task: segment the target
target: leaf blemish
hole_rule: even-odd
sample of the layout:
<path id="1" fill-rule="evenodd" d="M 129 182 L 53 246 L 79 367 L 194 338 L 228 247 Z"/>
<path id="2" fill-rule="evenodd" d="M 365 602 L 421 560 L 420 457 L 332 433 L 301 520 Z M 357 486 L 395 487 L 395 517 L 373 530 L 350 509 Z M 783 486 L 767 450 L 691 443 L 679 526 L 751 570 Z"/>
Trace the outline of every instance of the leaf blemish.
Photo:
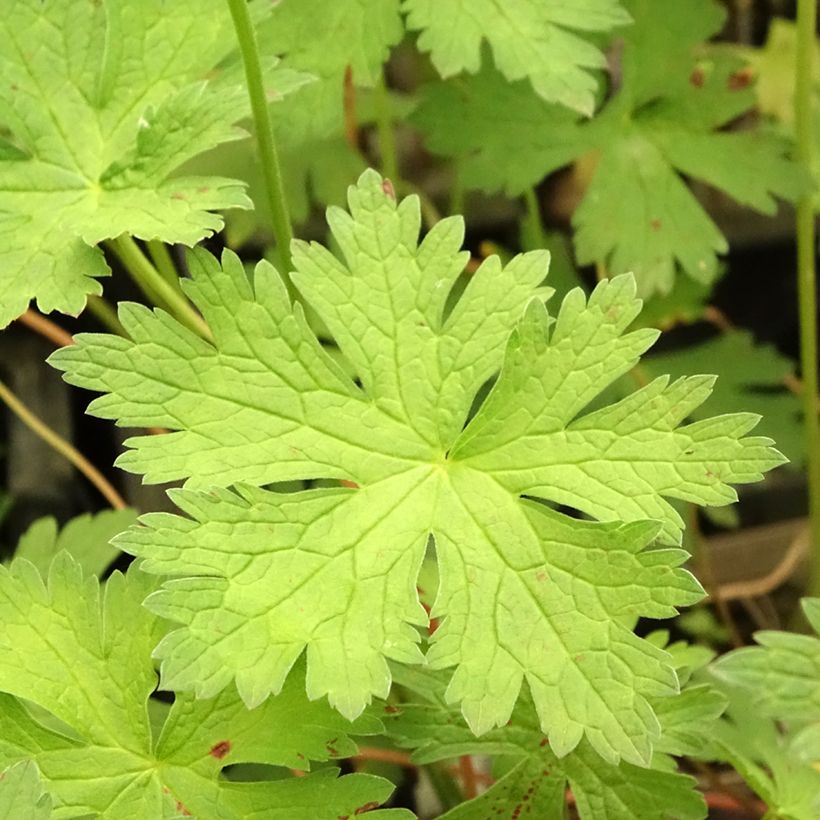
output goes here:
<path id="1" fill-rule="evenodd" d="M 232 746 L 230 740 L 223 740 L 213 745 L 209 752 L 209 755 L 219 760 L 223 759 L 231 750 Z"/>

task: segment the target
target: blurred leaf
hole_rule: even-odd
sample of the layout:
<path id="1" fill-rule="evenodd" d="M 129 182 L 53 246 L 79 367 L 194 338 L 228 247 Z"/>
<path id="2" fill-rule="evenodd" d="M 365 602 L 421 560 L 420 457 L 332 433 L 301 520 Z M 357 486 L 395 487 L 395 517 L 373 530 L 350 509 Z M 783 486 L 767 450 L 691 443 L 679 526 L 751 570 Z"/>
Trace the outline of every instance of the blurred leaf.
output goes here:
<path id="1" fill-rule="evenodd" d="M 26 559 L 34 564 L 45 578 L 52 560 L 58 552 L 65 550 L 78 562 L 84 575 L 95 575 L 100 577 L 121 552 L 109 543 L 114 536 L 124 531 L 136 522 L 137 512 L 131 509 L 119 510 L 107 510 L 94 514 L 86 514 L 73 518 L 60 531 L 55 519 L 51 517 L 40 518 L 32 524 L 20 538 L 14 557 Z"/>

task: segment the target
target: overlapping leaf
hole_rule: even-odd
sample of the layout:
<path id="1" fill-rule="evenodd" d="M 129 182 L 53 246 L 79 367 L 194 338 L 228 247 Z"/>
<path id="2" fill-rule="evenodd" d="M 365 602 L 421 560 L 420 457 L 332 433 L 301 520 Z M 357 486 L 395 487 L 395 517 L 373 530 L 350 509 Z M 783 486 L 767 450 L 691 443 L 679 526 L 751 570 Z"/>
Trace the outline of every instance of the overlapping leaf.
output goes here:
<path id="1" fill-rule="evenodd" d="M 59 529 L 54 517 L 44 517 L 34 522 L 21 537 L 14 554 L 16 558 L 24 558 L 32 563 L 45 576 L 54 557 L 61 551 L 67 551 L 80 566 L 84 575 L 102 575 L 119 554 L 118 550 L 111 545 L 111 539 L 136 522 L 137 514 L 134 509 L 107 510 L 94 514 L 85 514 L 72 519 Z"/>
<path id="2" fill-rule="evenodd" d="M 146 703 L 157 682 L 150 652 L 164 632 L 163 624 L 140 605 L 154 584 L 137 569 L 112 575 L 102 597 L 96 578 L 83 579 L 78 565 L 64 552 L 52 564 L 46 586 L 34 566 L 23 559 L 0 571 L 0 613 L 4 626 L 0 644 L 0 699 L 0 765 L 35 760 L 55 804 L 55 817 L 93 816 L 153 820 L 185 814 L 213 818 L 265 818 L 289 820 L 295 816 L 331 820 L 369 804 L 379 805 L 389 794 L 391 785 L 377 778 L 356 775 L 337 779 L 332 769 L 302 778 L 249 783 L 229 782 L 219 777 L 222 767 L 233 763 L 256 762 L 308 769 L 310 758 L 321 760 L 350 753 L 354 748 L 346 733 L 378 731 L 378 723 L 367 717 L 352 725 L 321 703 L 308 703 L 298 680 L 254 711 L 248 711 L 233 691 L 227 690 L 214 700 L 200 701 L 178 695 L 157 740 L 152 738 Z M 39 722 L 17 698 L 24 698 L 71 728 L 70 734 Z M 373 812 L 378 817 L 407 817 L 405 812 Z"/>
<path id="3" fill-rule="evenodd" d="M 715 671 L 722 679 L 755 691 L 755 705 L 767 715 L 774 718 L 820 721 L 820 637 L 767 630 L 756 633 L 755 637 L 759 646 L 737 650 L 723 657 L 714 666 Z M 806 598 L 802 603 L 805 614 L 815 631 L 820 635 L 820 599 Z"/>
<path id="4" fill-rule="evenodd" d="M 0 819 L 5 820 L 49 820 L 52 816 L 52 802 L 50 797 L 43 789 L 36 764 L 30 760 L 19 762 L 0 773 Z"/>
<path id="5" fill-rule="evenodd" d="M 704 410 L 721 413 L 742 409 L 761 414 L 760 432 L 777 440 L 778 449 L 799 466 L 805 458 L 804 434 L 800 418 L 800 399 L 786 388 L 784 380 L 794 372 L 794 363 L 780 354 L 772 346 L 755 344 L 751 334 L 735 329 L 699 344 L 648 358 L 644 364 L 647 373 L 654 375 L 667 373 L 674 377 L 706 369 L 716 371 L 719 377 L 714 391 L 706 407 L 693 411 L 693 418 L 704 418 Z"/>
<path id="6" fill-rule="evenodd" d="M 173 171 L 192 156 L 244 133 L 232 126 L 247 113 L 247 95 L 236 70 L 218 70 L 235 43 L 228 7 L 222 0 L 167 2 L 151 0 L 135 5 L 124 0 L 23 3 L 3 0 L 0 17 L 0 121 L 6 138 L 0 148 L 0 327 L 21 313 L 33 297 L 42 311 L 80 312 L 87 294 L 101 292 L 96 279 L 109 271 L 96 243 L 126 233 L 147 239 L 193 244 L 222 226 L 222 220 L 210 210 L 250 205 L 240 182 L 219 177 L 172 177 Z M 272 90 L 286 91 L 301 81 L 292 72 L 280 72 L 271 78 Z"/>
<path id="7" fill-rule="evenodd" d="M 680 550 L 649 547 L 679 543 L 682 523 L 665 496 L 721 506 L 737 497 L 728 484 L 753 481 L 782 460 L 768 439 L 744 437 L 758 419 L 745 413 L 678 426 L 710 394 L 712 378 L 658 379 L 619 403 L 585 415 L 584 407 L 632 365 L 657 336 L 654 330 L 625 331 L 640 309 L 631 276 L 601 283 L 587 300 L 579 289 L 568 294 L 551 327 L 543 302 L 547 255 L 542 251 L 518 256 L 503 268 L 497 258 L 486 259 L 450 312 L 444 311 L 450 290 L 465 264 L 461 219 L 442 220 L 418 245 L 419 205 L 413 196 L 398 204 L 375 172 L 368 172 L 350 192 L 351 214 L 332 208 L 328 216 L 342 259 L 316 244 L 294 245 L 295 283 L 334 335 L 359 382 L 352 381 L 321 348 L 275 270 L 261 262 L 251 285 L 238 258 L 226 252 L 221 266 L 204 251 L 191 256 L 189 292 L 213 331 L 214 344 L 203 341 L 161 312 L 126 304 L 119 314 L 131 338 L 84 334 L 52 359 L 70 382 L 103 392 L 89 411 L 130 425 L 160 425 L 178 432 L 134 439 L 120 464 L 154 482 L 188 478 L 188 488 L 173 495 L 189 518 L 153 514 L 117 544 L 146 558 L 146 570 L 177 577 L 148 600 L 152 610 L 182 623 L 159 647 L 164 685 L 209 697 L 235 680 L 245 702 L 256 705 L 279 687 L 306 646 L 309 697 L 326 695 L 348 717 L 359 714 L 372 695 L 386 695 L 391 681 L 386 658 L 412 663 L 421 661 L 416 626 L 428 623 L 414 586 L 430 533 L 434 536 L 442 583 L 433 614 L 444 619 L 427 658 L 435 668 L 457 667 L 448 689 L 477 733 L 507 722 L 525 678 L 554 751 L 564 755 L 586 737 L 608 759 L 647 760 L 659 727 L 647 698 L 674 693 L 678 684 L 665 652 L 639 639 L 621 623 L 625 616 L 669 617 L 702 594 L 692 576 L 677 568 L 687 556 Z M 284 494 L 248 486 L 306 478 L 344 479 L 357 485 Z M 605 523 L 573 520 L 526 496 L 572 506 Z M 501 376 L 473 419 L 469 418 L 474 395 L 501 368 Z"/>
<path id="8" fill-rule="evenodd" d="M 431 52 L 432 61 L 441 75 L 446 78 L 464 71 L 475 73 L 480 66 L 482 41 L 489 43 L 496 66 L 508 80 L 528 79 L 537 93 L 545 100 L 563 105 L 585 114 L 592 114 L 595 102 L 596 81 L 591 71 L 606 67 L 605 57 L 599 49 L 580 35 L 591 32 L 606 32 L 630 22 L 631 18 L 619 0 L 585 0 L 569 4 L 552 0 L 522 0 L 501 4 L 486 0 L 404 0 L 403 8 L 408 14 L 408 27 L 422 30 L 418 42 L 422 50 Z"/>
<path id="9" fill-rule="evenodd" d="M 676 265 L 699 282 L 710 283 L 717 275 L 717 254 L 726 251 L 725 239 L 681 178 L 693 177 L 726 192 L 741 203 L 770 214 L 776 209 L 775 196 L 791 198 L 802 188 L 796 169 L 787 159 L 788 141 L 759 131 L 720 130 L 755 103 L 749 77 L 740 61 L 723 51 L 703 51 L 702 42 L 722 28 L 723 12 L 713 0 L 682 4 L 669 0 L 625 0 L 624 5 L 636 22 L 624 30 L 620 86 L 599 115 L 588 121 L 536 97 L 525 83 L 509 84 L 490 69 L 462 82 L 431 86 L 415 117 L 434 151 L 458 158 L 467 185 L 518 194 L 581 155 L 596 151 L 597 168 L 574 218 L 576 255 L 581 264 L 604 262 L 612 274 L 634 271 L 642 294 L 671 290 Z"/>
<path id="10" fill-rule="evenodd" d="M 657 754 L 649 769 L 622 762 L 618 767 L 600 759 L 586 741 L 564 757 L 557 757 L 522 702 L 513 712 L 510 722 L 477 740 L 445 701 L 441 676 L 397 670 L 397 681 L 417 698 L 415 702 L 390 707 L 385 717 L 388 730 L 405 747 L 414 749 L 414 759 L 423 764 L 467 754 L 496 755 L 499 778 L 484 794 L 443 815 L 449 820 L 478 820 L 498 816 L 561 818 L 565 816 L 565 790 L 571 788 L 581 819 L 631 820 L 635 818 L 702 818 L 706 808 L 690 777 L 679 774 L 673 761 L 666 755 L 698 752 L 725 705 L 723 697 L 706 685 L 688 685 L 680 695 L 656 701 L 662 728 L 660 747 L 664 754 Z M 669 647 L 684 681 L 688 678 L 691 652 L 677 645 Z M 651 636 L 654 643 L 663 646 L 666 642 Z"/>

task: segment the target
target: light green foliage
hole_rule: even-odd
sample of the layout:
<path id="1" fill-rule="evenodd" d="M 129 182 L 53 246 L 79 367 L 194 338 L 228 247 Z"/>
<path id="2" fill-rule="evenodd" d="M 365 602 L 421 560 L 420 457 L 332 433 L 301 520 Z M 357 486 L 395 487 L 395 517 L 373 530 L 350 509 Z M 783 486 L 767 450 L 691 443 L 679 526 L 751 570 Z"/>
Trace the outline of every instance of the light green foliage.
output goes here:
<path id="1" fill-rule="evenodd" d="M 61 551 L 67 551 L 80 566 L 84 575 L 94 575 L 101 576 L 119 554 L 119 550 L 111 545 L 111 539 L 135 523 L 138 514 L 133 509 L 120 510 L 107 510 L 94 514 L 86 514 L 73 518 L 60 530 L 54 517 L 46 517 L 36 520 L 21 537 L 15 551 L 15 558 L 24 558 L 32 563 L 45 576 L 53 558 Z"/>
<path id="2" fill-rule="evenodd" d="M 276 106 L 273 119 L 278 142 L 283 152 L 282 162 L 294 218 L 302 222 L 307 216 L 310 199 L 323 205 L 343 202 L 345 189 L 365 168 L 362 156 L 345 140 L 344 97 L 345 72 L 350 70 L 354 97 L 353 105 L 357 124 L 361 126 L 373 120 L 363 116 L 362 90 L 372 87 L 380 77 L 391 48 L 401 40 L 404 30 L 399 10 L 399 0 L 344 0 L 330 3 L 325 0 L 281 0 L 259 27 L 258 38 L 263 52 L 282 56 L 287 66 L 309 73 L 316 79 Z M 247 178 L 253 184 L 252 172 Z"/>
<path id="3" fill-rule="evenodd" d="M 698 583 L 679 566 L 682 521 L 665 497 L 721 506 L 737 498 L 729 484 L 753 481 L 783 460 L 764 437 L 744 437 L 758 417 L 741 413 L 678 426 L 711 393 L 712 378 L 657 379 L 619 403 L 585 415 L 584 407 L 636 362 L 657 336 L 655 330 L 626 331 L 641 308 L 629 275 L 600 284 L 587 300 L 580 290 L 571 291 L 551 321 L 543 304 L 548 254 L 539 251 L 515 257 L 505 268 L 495 256 L 484 261 L 449 314 L 443 313 L 450 289 L 466 263 L 460 218 L 443 219 L 418 245 L 420 214 L 415 196 L 397 203 L 371 170 L 350 191 L 350 213 L 330 208 L 328 218 L 341 258 L 317 244 L 294 244 L 295 284 L 333 334 L 361 386 L 324 353 L 271 265 L 257 265 L 251 285 L 238 258 L 226 252 L 221 266 L 204 251 L 191 255 L 189 293 L 213 331 L 214 345 L 196 337 L 162 312 L 124 304 L 119 315 L 131 338 L 84 334 L 51 358 L 70 382 L 107 393 L 93 402 L 89 411 L 129 426 L 158 425 L 178 432 L 135 438 L 119 464 L 154 481 L 189 480 L 173 497 L 189 518 L 150 514 L 116 544 L 145 559 L 146 571 L 178 577 L 148 599 L 153 611 L 182 623 L 158 647 L 165 686 L 210 697 L 235 680 L 245 702 L 255 706 L 281 687 L 290 667 L 307 646 L 307 690 L 311 699 L 325 695 L 348 717 L 358 715 L 373 695 L 386 696 L 391 681 L 386 659 L 420 663 L 417 626 L 428 623 L 414 586 L 430 533 L 434 535 L 441 580 L 433 615 L 444 618 L 427 657 L 433 668 L 457 667 L 447 690 L 478 734 L 507 721 L 525 678 L 554 752 L 565 755 L 583 739 L 609 760 L 647 761 L 659 725 L 647 698 L 675 693 L 678 681 L 665 652 L 636 637 L 621 621 L 631 616 L 666 617 L 702 596 Z M 306 478 L 345 479 L 358 485 L 284 494 L 249 486 Z M 575 507 L 600 522 L 571 519 L 524 495 Z M 474 395 L 501 368 L 501 376 L 465 429 Z"/>
<path id="4" fill-rule="evenodd" d="M 766 804 L 774 816 L 788 820 L 814 820 L 820 813 L 820 748 L 817 744 L 817 722 L 800 729 L 800 715 L 791 712 L 787 721 L 778 724 L 766 715 L 766 710 L 759 709 L 756 702 L 760 690 L 746 691 L 727 684 L 720 668 L 722 661 L 718 667 L 717 682 L 729 697 L 730 703 L 725 719 L 717 724 L 710 743 L 704 747 L 705 757 L 728 763 L 740 774 L 749 786 Z"/>
<path id="5" fill-rule="evenodd" d="M 755 637 L 759 646 L 739 649 L 720 659 L 714 666 L 716 674 L 733 684 L 754 690 L 755 707 L 768 716 L 786 720 L 820 721 L 820 639 L 812 636 L 767 630 L 756 633 Z M 820 599 L 806 598 L 802 603 L 805 614 L 815 631 L 820 635 Z"/>
<path id="6" fill-rule="evenodd" d="M 36 764 L 29 759 L 13 765 L 0 773 L 0 819 L 5 820 L 49 820 L 52 816 L 52 803 L 50 795 L 44 792 Z"/>
<path id="7" fill-rule="evenodd" d="M 797 32 L 794 21 L 774 17 L 770 24 L 766 42 L 762 48 L 740 47 L 735 49 L 754 67 L 757 79 L 756 88 L 758 110 L 767 117 L 769 126 L 775 130 L 790 137 L 794 135 Z M 816 42 L 812 57 L 813 85 L 812 102 L 814 113 L 814 148 L 811 161 L 816 180 L 820 174 L 820 86 L 820 46 Z M 820 207 L 820 196 L 815 196 L 816 207 Z"/>
<path id="8" fill-rule="evenodd" d="M 722 28 L 724 13 L 713 0 L 680 3 L 673 0 L 625 0 L 624 5 L 636 22 L 623 30 L 620 87 L 598 116 L 589 121 L 536 97 L 525 83 L 509 84 L 489 68 L 467 81 L 431 86 L 415 117 L 434 151 L 458 158 L 466 185 L 518 194 L 540 181 L 545 175 L 594 150 L 598 164 L 582 202 L 574 214 L 576 256 L 580 264 L 605 263 L 610 274 L 634 271 L 642 295 L 670 291 L 677 265 L 698 282 L 710 284 L 718 273 L 717 254 L 727 251 L 725 239 L 680 176 L 693 177 L 721 189 L 741 203 L 770 214 L 777 208 L 773 196 L 792 198 L 803 186 L 795 168 L 786 158 L 790 143 L 776 136 L 755 131 L 719 131 L 755 103 L 740 60 L 723 51 L 704 50 L 703 41 Z"/>
<path id="9" fill-rule="evenodd" d="M 206 702 L 178 694 L 158 738 L 152 738 L 146 705 L 157 682 L 150 653 L 165 631 L 163 623 L 140 605 L 155 583 L 137 568 L 111 576 L 102 594 L 97 579 L 83 578 L 80 568 L 67 553 L 60 553 L 51 566 L 46 586 L 35 566 L 21 559 L 0 570 L 0 617 L 4 625 L 0 648 L 0 707 L 0 766 L 23 760 L 35 761 L 55 802 L 55 818 L 70 818 L 92 814 L 99 817 L 156 820 L 186 813 L 208 818 L 335 818 L 372 801 L 382 802 L 390 793 L 390 784 L 375 778 L 357 775 L 336 779 L 333 769 L 303 778 L 236 784 L 219 778 L 221 768 L 234 762 L 255 762 L 308 769 L 308 759 L 323 760 L 355 750 L 345 733 L 379 731 L 379 722 L 367 717 L 352 725 L 321 703 L 308 703 L 298 680 L 254 711 L 248 711 L 232 689 Z M 18 697 L 53 716 L 53 726 L 39 722 Z M 374 812 L 375 817 L 407 817 L 403 812 Z"/>
<path id="10" fill-rule="evenodd" d="M 497 68 L 509 80 L 529 79 L 536 93 L 546 100 L 591 116 L 595 103 L 596 80 L 592 72 L 606 67 L 606 59 L 597 47 L 582 37 L 583 33 L 606 32 L 629 23 L 631 19 L 619 0 L 584 0 L 568 3 L 557 0 L 516 0 L 502 4 L 487 0 L 404 0 L 403 8 L 408 14 L 408 27 L 422 30 L 418 43 L 420 49 L 431 52 L 432 62 L 443 77 L 450 77 L 464 71 L 475 73 L 480 67 L 482 42 L 488 42 Z"/>
<path id="11" fill-rule="evenodd" d="M 811 820 L 820 814 L 820 639 L 813 636 L 766 630 L 755 634 L 758 647 L 742 648 L 720 658 L 712 667 L 717 679 L 727 684 L 732 703 L 730 711 L 731 722 L 723 723 L 717 736 L 719 755 L 733 764 L 755 790 L 779 816 L 793 820 Z M 820 634 L 820 598 L 807 598 L 802 601 L 804 613 L 815 632 Z M 779 728 L 768 718 L 779 720 L 783 729 Z"/>
<path id="12" fill-rule="evenodd" d="M 54 0 L 45 4 L 4 0 L 0 6 L 0 121 L 5 135 L 0 154 L 0 327 L 23 312 L 33 297 L 41 311 L 80 312 L 88 293 L 100 293 L 98 278 L 109 271 L 97 243 L 124 233 L 191 245 L 221 227 L 222 220 L 210 210 L 250 205 L 238 181 L 218 177 L 171 176 L 177 167 L 199 153 L 244 134 L 232 125 L 247 114 L 247 95 L 235 65 L 219 67 L 235 46 L 228 6 L 221 0 L 147 1 L 136 4 L 127 0 Z M 299 83 L 294 74 L 280 71 L 272 82 L 284 91 Z"/>
<path id="13" fill-rule="evenodd" d="M 520 815 L 559 820 L 564 817 L 565 789 L 571 787 L 581 820 L 659 820 L 672 816 L 683 819 L 705 817 L 705 806 L 690 777 L 679 774 L 674 763 L 667 755 L 697 753 L 725 705 L 723 697 L 706 685 L 685 685 L 681 694 L 654 702 L 661 724 L 660 754 L 656 753 L 649 768 L 623 763 L 616 765 L 603 761 L 585 741 L 567 755 L 558 758 L 541 733 L 524 701 L 516 707 L 508 724 L 477 739 L 446 704 L 442 677 L 427 672 L 397 671 L 397 682 L 418 698 L 385 716 L 388 732 L 404 746 L 415 750 L 413 758 L 422 763 L 470 754 L 498 755 L 496 769 L 499 779 L 487 792 L 443 815 L 449 820 L 482 820 L 521 807 Z M 676 644 L 669 648 L 683 683 L 687 684 L 691 664 L 702 665 L 701 654 Z M 652 635 L 649 640 L 662 648 L 666 643 L 662 635 Z"/>
<path id="14" fill-rule="evenodd" d="M 751 334 L 745 331 L 733 330 L 699 344 L 647 358 L 642 364 L 648 375 L 669 374 L 673 377 L 707 370 L 719 376 L 711 397 L 705 406 L 693 411 L 692 419 L 704 418 L 706 413 L 729 413 L 742 409 L 760 414 L 762 418 L 759 432 L 774 439 L 778 447 L 787 457 L 799 466 L 805 458 L 805 449 L 803 429 L 800 419 L 800 401 L 798 396 L 788 390 L 784 383 L 785 378 L 794 373 L 794 364 L 770 345 L 756 345 Z"/>

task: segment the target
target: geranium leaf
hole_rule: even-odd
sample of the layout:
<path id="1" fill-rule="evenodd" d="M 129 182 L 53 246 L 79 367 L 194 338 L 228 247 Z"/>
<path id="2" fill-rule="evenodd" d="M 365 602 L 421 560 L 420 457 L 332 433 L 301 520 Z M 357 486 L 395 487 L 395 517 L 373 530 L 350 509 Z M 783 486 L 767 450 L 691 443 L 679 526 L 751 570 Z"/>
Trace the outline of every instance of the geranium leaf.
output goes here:
<path id="1" fill-rule="evenodd" d="M 436 667 L 457 667 L 448 691 L 477 733 L 507 722 L 524 678 L 532 689 L 541 724 L 559 755 L 573 749 L 584 735 L 607 759 L 647 760 L 659 727 L 647 698 L 678 690 L 666 652 L 636 637 L 621 621 L 628 616 L 668 617 L 703 594 L 694 578 L 679 567 L 687 555 L 677 548 L 683 524 L 666 497 L 720 506 L 736 499 L 730 484 L 753 481 L 784 460 L 765 438 L 745 437 L 758 417 L 740 414 L 682 424 L 711 391 L 712 378 L 657 379 L 619 403 L 585 414 L 586 405 L 635 363 L 657 335 L 651 330 L 626 331 L 640 309 L 631 276 L 601 283 L 587 300 L 580 290 L 569 292 L 552 326 L 543 303 L 547 253 L 517 256 L 504 268 L 496 257 L 485 261 L 451 310 L 445 306 L 465 262 L 460 219 L 442 220 L 418 245 L 419 204 L 413 196 L 398 204 L 377 173 L 368 171 L 350 191 L 351 214 L 331 208 L 328 218 L 342 258 L 315 244 L 295 244 L 293 280 L 334 336 L 359 381 L 355 382 L 324 352 L 272 267 L 262 262 L 250 283 L 238 258 L 226 252 L 222 265 L 203 251 L 192 256 L 189 293 L 213 331 L 214 345 L 197 338 L 163 313 L 127 304 L 119 314 L 131 338 L 87 334 L 51 358 L 71 382 L 105 392 L 89 409 L 124 424 L 166 426 L 177 432 L 133 439 L 121 465 L 157 481 L 187 478 L 189 487 L 173 496 L 190 518 L 154 514 L 116 542 L 146 560 L 146 570 L 176 577 L 148 600 L 154 610 L 183 624 L 159 646 L 165 684 L 209 697 L 235 680 L 247 704 L 257 704 L 281 687 L 292 664 L 307 647 L 307 687 L 311 698 L 326 694 L 349 718 L 359 714 L 373 695 L 386 695 L 391 681 L 386 659 L 419 662 L 417 626 L 428 622 L 414 585 L 430 534 L 434 539 L 442 582 L 432 615 L 444 618 L 427 659 Z M 257 487 L 279 480 L 342 479 L 356 485 L 285 494 Z M 474 417 L 470 416 L 475 393 L 500 370 L 500 377 Z M 541 502 L 570 505 L 599 521 L 574 520 Z"/>
<path id="2" fill-rule="evenodd" d="M 380 805 L 392 789 L 380 778 L 356 775 L 336 779 L 334 770 L 286 781 L 228 782 L 219 776 L 224 765 L 252 762 L 309 769 L 310 759 L 325 760 L 355 751 L 348 732 L 373 733 L 380 726 L 369 716 L 352 725 L 323 703 L 309 703 L 298 680 L 254 711 L 248 711 L 232 688 L 211 701 L 195 701 L 187 695 L 177 696 L 157 741 L 152 738 L 146 702 L 157 683 L 150 654 L 166 627 L 140 604 L 155 582 L 134 566 L 125 577 L 116 571 L 107 582 L 103 596 L 96 578 L 83 578 L 79 567 L 67 553 L 60 553 L 52 564 L 46 584 L 31 563 L 21 559 L 0 570 L 0 613 L 5 627 L 0 644 L 0 704 L 0 764 L 34 760 L 54 801 L 56 817 L 94 816 L 154 820 L 188 814 L 231 820 L 258 815 L 265 818 L 293 818 L 293 807 L 299 807 L 299 817 L 321 819 L 351 813 L 365 804 Z M 17 698 L 21 698 L 69 727 L 73 735 L 40 722 Z M 405 812 L 374 812 L 377 817 L 408 817 Z"/>
<path id="3" fill-rule="evenodd" d="M 251 206 L 239 181 L 217 177 L 171 176 L 177 167 L 200 152 L 245 134 L 233 125 L 248 114 L 247 94 L 237 73 L 221 66 L 235 46 L 229 10 L 221 0 L 167 2 L 148 0 L 137 7 L 125 0 L 77 3 L 72 0 L 55 0 L 45 3 L 10 3 L 0 21 L 0 69 L 5 80 L 0 88 L 0 120 L 10 140 L 0 163 L 0 327 L 19 315 L 33 298 L 42 312 L 57 310 L 77 315 L 84 306 L 87 293 L 100 293 L 98 278 L 109 272 L 102 254 L 94 245 L 121 234 L 191 245 L 223 226 L 214 209 Z M 297 86 L 301 80 L 293 72 L 279 70 L 269 80 L 284 91 Z"/>

